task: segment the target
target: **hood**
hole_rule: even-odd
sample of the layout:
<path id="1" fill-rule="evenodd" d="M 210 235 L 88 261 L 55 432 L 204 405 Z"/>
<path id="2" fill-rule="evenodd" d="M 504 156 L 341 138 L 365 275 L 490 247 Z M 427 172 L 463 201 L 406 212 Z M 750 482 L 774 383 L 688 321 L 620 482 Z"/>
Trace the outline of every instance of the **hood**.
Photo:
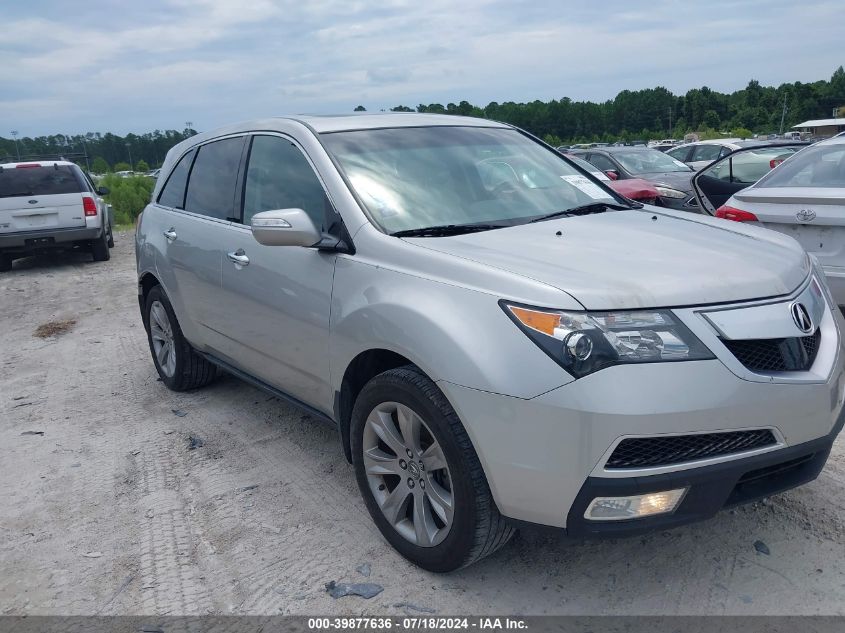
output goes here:
<path id="1" fill-rule="evenodd" d="M 552 220 L 471 234 L 439 238 L 404 238 L 408 243 L 469 260 L 552 286 L 572 296 L 586 308 L 596 310 L 673 307 L 741 301 L 783 295 L 797 288 L 809 273 L 809 260 L 799 245 L 792 239 L 774 232 L 713 218 L 646 207 L 640 210 L 611 212 Z"/>
<path id="2" fill-rule="evenodd" d="M 692 192 L 691 178 L 696 172 L 690 171 L 688 172 L 660 172 L 641 174 L 637 174 L 638 178 L 644 179 L 654 184 L 659 184 L 664 185 L 686 192 Z"/>

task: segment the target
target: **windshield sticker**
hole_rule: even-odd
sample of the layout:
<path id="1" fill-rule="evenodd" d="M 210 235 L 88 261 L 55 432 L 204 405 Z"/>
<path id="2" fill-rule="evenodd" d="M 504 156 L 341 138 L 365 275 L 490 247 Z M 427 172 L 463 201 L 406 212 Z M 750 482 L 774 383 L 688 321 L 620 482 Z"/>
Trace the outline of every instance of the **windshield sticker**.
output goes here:
<path id="1" fill-rule="evenodd" d="M 578 175 L 567 175 L 560 177 L 564 180 L 592 198 L 597 199 L 606 199 L 610 197 L 603 189 L 584 176 Z"/>

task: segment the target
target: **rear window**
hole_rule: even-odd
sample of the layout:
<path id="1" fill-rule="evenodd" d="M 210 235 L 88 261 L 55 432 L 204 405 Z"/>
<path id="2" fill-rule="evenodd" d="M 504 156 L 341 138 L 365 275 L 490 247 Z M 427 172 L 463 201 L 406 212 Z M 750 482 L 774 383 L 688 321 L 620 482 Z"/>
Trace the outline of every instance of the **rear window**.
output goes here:
<path id="1" fill-rule="evenodd" d="M 788 161 L 771 172 L 766 179 L 760 182 L 759 186 L 774 187 L 845 188 L 845 144 L 830 144 L 810 147 L 801 151 Z"/>
<path id="2" fill-rule="evenodd" d="M 38 196 L 58 194 L 78 193 L 84 190 L 81 180 L 71 166 L 44 166 L 42 167 L 14 168 L 3 168 L 0 172 L 0 197 L 5 198 L 11 197 Z"/>

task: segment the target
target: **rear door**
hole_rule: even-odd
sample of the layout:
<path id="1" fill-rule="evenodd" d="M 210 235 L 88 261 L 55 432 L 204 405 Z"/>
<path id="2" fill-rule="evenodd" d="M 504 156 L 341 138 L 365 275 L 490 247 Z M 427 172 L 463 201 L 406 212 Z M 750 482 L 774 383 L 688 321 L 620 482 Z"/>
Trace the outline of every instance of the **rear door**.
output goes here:
<path id="1" fill-rule="evenodd" d="M 38 231 L 60 228 L 84 227 L 86 223 L 82 205 L 82 192 L 87 190 L 81 172 L 69 165 L 54 165 L 44 166 L 34 164 L 0 169 L 0 234 L 7 233 Z"/>
<path id="2" fill-rule="evenodd" d="M 760 147 L 739 149 L 728 154 L 694 175 L 692 179 L 693 188 L 699 205 L 703 212 L 714 215 L 717 209 L 722 206 L 736 193 L 748 187 L 803 145 L 779 144 Z"/>

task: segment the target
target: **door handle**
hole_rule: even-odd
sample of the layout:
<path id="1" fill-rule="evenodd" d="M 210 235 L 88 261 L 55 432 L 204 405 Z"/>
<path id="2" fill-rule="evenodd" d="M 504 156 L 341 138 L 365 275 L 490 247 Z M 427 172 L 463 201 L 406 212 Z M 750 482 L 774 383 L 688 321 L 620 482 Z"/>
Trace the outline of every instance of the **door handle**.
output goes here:
<path id="1" fill-rule="evenodd" d="M 239 249 L 236 251 L 227 253 L 228 258 L 234 263 L 241 266 L 247 266 L 250 261 L 243 249 Z"/>
<path id="2" fill-rule="evenodd" d="M 174 228 L 171 227 L 170 229 L 163 232 L 163 234 L 167 239 L 167 240 L 171 242 L 177 239 L 177 234 L 174 229 Z"/>

